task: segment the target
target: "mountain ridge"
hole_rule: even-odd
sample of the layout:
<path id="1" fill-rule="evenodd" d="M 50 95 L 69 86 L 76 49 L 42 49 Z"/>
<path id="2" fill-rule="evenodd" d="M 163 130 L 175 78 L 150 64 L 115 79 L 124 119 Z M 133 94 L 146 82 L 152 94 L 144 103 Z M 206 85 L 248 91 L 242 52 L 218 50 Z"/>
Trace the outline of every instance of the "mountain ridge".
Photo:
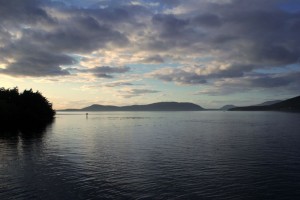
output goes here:
<path id="1" fill-rule="evenodd" d="M 155 103 L 148 104 L 142 105 L 136 105 L 122 106 L 104 105 L 94 104 L 90 106 L 82 108 L 83 109 L 70 109 L 58 110 L 61 111 L 200 111 L 205 109 L 196 104 L 187 102 L 157 102 Z"/>
<path id="2" fill-rule="evenodd" d="M 237 106 L 230 104 L 229 105 L 225 105 L 218 109 L 221 110 L 227 110 L 237 107 Z"/>
<path id="3" fill-rule="evenodd" d="M 266 101 L 262 103 L 254 105 L 252 106 L 267 106 L 282 102 L 282 100 L 274 100 L 270 101 Z"/>
<path id="4" fill-rule="evenodd" d="M 263 106 L 255 105 L 257 106 L 252 106 L 238 107 L 230 109 L 228 110 L 231 111 L 300 111 L 300 96 L 297 96 L 274 104 Z"/>

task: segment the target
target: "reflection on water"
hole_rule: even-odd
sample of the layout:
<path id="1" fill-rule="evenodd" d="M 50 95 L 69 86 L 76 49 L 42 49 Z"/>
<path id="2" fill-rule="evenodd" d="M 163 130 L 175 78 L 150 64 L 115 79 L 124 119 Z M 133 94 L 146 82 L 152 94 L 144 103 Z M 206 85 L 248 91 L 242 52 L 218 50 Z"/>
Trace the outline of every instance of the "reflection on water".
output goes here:
<path id="1" fill-rule="evenodd" d="M 26 190 L 26 181 L 24 182 L 26 175 L 32 176 L 32 171 L 35 170 L 36 163 L 35 162 L 35 158 L 43 155 L 39 153 L 43 148 L 43 140 L 45 135 L 47 131 L 51 129 L 52 123 L 48 124 L 40 125 L 33 127 L 23 127 L 19 129 L 3 130 L 0 131 L 0 161 L 1 159 L 0 168 L 0 199 L 27 199 L 27 197 L 32 197 L 33 194 L 27 195 L 31 192 Z M 28 177 L 28 181 L 39 183 L 33 178 Z"/>
<path id="2" fill-rule="evenodd" d="M 42 130 L 8 134 L 0 134 L 0 199 L 294 199 L 300 195 L 300 133 L 300 114 L 294 113 L 264 112 L 102 112 L 100 113 L 90 113 L 87 120 L 84 113 L 58 113 L 56 121 Z"/>
<path id="3" fill-rule="evenodd" d="M 47 128 L 49 128 L 49 126 L 51 126 L 55 119 L 53 119 L 53 121 L 47 123 L 37 124 L 31 124 L 25 125 L 27 124 L 22 124 L 22 126 L 18 127 L 12 125 L 10 126 L 6 126 L 0 127 L 0 139 L 9 139 L 16 138 L 19 136 L 23 138 L 28 138 L 28 139 L 36 137 L 43 137 L 41 136 L 45 133 Z"/>

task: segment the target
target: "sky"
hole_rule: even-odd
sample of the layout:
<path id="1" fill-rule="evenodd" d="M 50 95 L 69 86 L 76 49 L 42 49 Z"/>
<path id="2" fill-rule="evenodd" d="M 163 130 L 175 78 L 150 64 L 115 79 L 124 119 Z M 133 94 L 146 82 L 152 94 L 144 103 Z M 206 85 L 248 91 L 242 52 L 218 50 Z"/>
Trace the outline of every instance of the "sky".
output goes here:
<path id="1" fill-rule="evenodd" d="M 20 91 L 31 88 L 35 91 L 39 91 L 51 101 L 55 109 L 80 108 L 93 104 L 112 105 L 120 105 L 145 104 L 163 101 L 192 102 L 206 108 L 218 108 L 227 104 L 233 104 L 239 106 L 256 104 L 271 100 L 282 100 L 300 95 L 300 0 L 294 0 L 139 0 L 55 0 L 0 0 L 0 87 L 10 88 L 18 87 Z"/>

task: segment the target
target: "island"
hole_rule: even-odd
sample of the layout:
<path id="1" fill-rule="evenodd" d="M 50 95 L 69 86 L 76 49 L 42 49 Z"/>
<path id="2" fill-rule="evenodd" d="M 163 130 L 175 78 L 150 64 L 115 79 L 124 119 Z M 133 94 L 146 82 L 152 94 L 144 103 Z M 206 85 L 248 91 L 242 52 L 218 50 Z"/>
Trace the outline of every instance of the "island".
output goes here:
<path id="1" fill-rule="evenodd" d="M 145 105 L 139 105 L 121 106 L 101 105 L 96 104 L 80 109 L 72 109 L 58 110 L 61 111 L 200 111 L 205 109 L 200 106 L 192 103 L 184 102 L 156 102 L 158 103 L 154 103 Z"/>
<path id="2" fill-rule="evenodd" d="M 227 111 L 228 110 L 236 107 L 238 106 L 232 105 L 225 105 L 222 107 L 218 109 L 220 110 Z"/>
<path id="3" fill-rule="evenodd" d="M 229 111 L 294 111 L 299 112 L 300 110 L 300 96 L 299 96 L 292 98 L 282 101 L 277 102 L 270 105 L 259 105 L 253 106 L 237 107 L 229 109 Z"/>
<path id="4" fill-rule="evenodd" d="M 52 107 L 52 104 L 38 91 L 33 93 L 32 89 L 28 90 L 24 90 L 21 94 L 16 86 L 15 88 L 11 89 L 0 88 L 0 118 L 1 124 L 0 129 L 12 129 L 17 130 L 25 128 L 32 128 L 41 127 L 52 122 L 55 116 L 55 112 Z"/>

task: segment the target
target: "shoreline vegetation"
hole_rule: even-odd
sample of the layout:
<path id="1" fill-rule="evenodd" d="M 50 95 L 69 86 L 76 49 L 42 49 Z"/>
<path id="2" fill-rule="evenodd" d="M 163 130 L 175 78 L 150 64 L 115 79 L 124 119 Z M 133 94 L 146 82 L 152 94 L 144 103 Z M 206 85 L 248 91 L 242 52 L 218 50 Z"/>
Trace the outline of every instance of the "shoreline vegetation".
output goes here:
<path id="1" fill-rule="evenodd" d="M 53 121 L 56 113 L 51 104 L 39 91 L 33 93 L 32 89 L 26 90 L 20 93 L 17 87 L 10 89 L 6 89 L 2 87 L 0 90 L 0 119 L 1 123 L 0 130 L 19 131 L 19 130 L 38 129 L 45 127 Z"/>

